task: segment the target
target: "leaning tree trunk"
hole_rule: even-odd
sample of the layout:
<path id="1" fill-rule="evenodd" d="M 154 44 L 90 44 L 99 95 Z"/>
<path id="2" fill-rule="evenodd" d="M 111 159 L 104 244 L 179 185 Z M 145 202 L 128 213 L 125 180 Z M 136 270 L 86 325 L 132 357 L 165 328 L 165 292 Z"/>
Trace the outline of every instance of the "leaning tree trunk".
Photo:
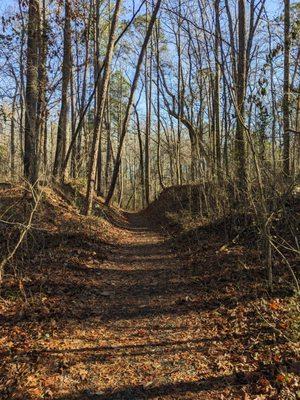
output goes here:
<path id="1" fill-rule="evenodd" d="M 115 164 L 111 183 L 109 191 L 106 200 L 106 205 L 110 204 L 111 199 L 113 197 L 121 163 L 121 157 L 123 146 L 124 141 L 128 128 L 131 111 L 135 92 L 138 82 L 145 53 L 149 42 L 156 19 L 162 0 L 158 0 L 155 7 L 153 12 L 151 18 L 141 50 L 139 56 L 132 85 L 124 119 L 123 121 L 121 135 Z"/>

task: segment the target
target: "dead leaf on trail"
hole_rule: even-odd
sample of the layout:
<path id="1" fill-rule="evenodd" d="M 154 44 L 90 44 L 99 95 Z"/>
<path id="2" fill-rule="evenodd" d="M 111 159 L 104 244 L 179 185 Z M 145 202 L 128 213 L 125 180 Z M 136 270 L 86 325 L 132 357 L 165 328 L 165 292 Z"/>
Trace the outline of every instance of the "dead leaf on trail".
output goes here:
<path id="1" fill-rule="evenodd" d="M 102 291 L 99 293 L 101 296 L 110 297 L 108 296 L 113 296 L 114 294 L 114 292 L 110 291 Z"/>
<path id="2" fill-rule="evenodd" d="M 282 374 L 278 374 L 276 377 L 276 381 L 281 383 L 285 381 L 285 376 Z"/>
<path id="3" fill-rule="evenodd" d="M 146 383 L 142 386 L 145 388 L 147 388 L 153 384 L 153 381 L 151 381 Z"/>
<path id="4" fill-rule="evenodd" d="M 278 300 L 274 300 L 269 303 L 269 308 L 274 311 L 276 311 L 280 309 L 280 302 L 279 304 Z"/>
<path id="5" fill-rule="evenodd" d="M 43 396 L 43 390 L 40 388 L 36 387 L 34 388 L 29 388 L 28 391 L 29 392 L 31 396 L 35 396 L 35 398 L 39 398 Z"/>
<path id="6" fill-rule="evenodd" d="M 218 250 L 221 252 L 230 253 L 230 250 L 228 249 L 228 245 L 224 245 Z"/>
<path id="7" fill-rule="evenodd" d="M 242 397 L 243 395 L 242 400 L 250 400 L 251 399 L 249 395 L 250 394 L 248 394 L 245 392 L 243 392 L 243 393 Z"/>

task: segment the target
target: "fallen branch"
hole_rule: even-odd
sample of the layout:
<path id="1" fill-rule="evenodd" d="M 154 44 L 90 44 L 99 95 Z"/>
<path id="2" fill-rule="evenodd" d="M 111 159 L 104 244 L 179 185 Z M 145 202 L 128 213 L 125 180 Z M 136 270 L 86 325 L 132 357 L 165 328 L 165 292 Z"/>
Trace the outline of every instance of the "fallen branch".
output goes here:
<path id="1" fill-rule="evenodd" d="M 299 131 L 292 129 L 288 129 L 288 132 L 293 134 L 297 134 L 298 135 L 299 134 L 300 136 L 300 131 Z"/>
<path id="2" fill-rule="evenodd" d="M 300 292 L 299 282 L 298 281 L 295 272 L 294 272 L 292 267 L 288 260 L 285 256 L 279 249 L 271 239 L 270 242 L 270 243 L 275 250 L 282 258 L 288 267 L 292 276 L 294 281 L 297 294 L 299 294 Z"/>
<path id="3" fill-rule="evenodd" d="M 275 332 L 280 335 L 284 338 L 290 343 L 295 343 L 295 341 L 291 338 L 283 333 L 283 331 L 279 329 L 273 324 L 267 320 L 261 312 L 259 308 L 254 304 L 253 305 L 257 313 L 259 318 L 265 323 Z M 298 350 L 296 348 L 296 350 L 298 354 Z"/>

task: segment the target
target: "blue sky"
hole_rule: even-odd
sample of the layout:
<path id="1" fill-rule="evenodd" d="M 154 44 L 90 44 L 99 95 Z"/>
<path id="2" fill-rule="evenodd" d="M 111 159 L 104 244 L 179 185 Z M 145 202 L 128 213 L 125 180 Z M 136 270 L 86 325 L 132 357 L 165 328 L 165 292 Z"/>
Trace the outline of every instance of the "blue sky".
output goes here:
<path id="1" fill-rule="evenodd" d="M 267 0 L 266 3 L 267 9 L 270 11 L 277 11 L 281 8 L 283 8 L 283 0 Z M 17 4 L 17 0 L 1 0 L 0 9 L 0 13 L 1 13 L 9 6 L 13 6 Z M 296 4 L 297 0 L 295 0 L 291 2 Z"/>

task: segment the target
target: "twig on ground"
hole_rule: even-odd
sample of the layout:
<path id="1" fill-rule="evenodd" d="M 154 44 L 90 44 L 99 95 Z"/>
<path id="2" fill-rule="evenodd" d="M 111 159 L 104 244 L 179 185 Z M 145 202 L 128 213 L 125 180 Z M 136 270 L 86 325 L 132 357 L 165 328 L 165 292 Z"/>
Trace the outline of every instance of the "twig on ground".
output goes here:
<path id="1" fill-rule="evenodd" d="M 27 224 L 18 224 L 19 226 L 23 228 L 20 233 L 19 238 L 14 248 L 10 253 L 10 254 L 3 259 L 0 264 L 0 285 L 2 284 L 4 273 L 4 269 L 8 262 L 13 258 L 26 236 L 29 230 L 31 229 L 32 225 L 33 218 L 38 207 L 43 192 L 42 191 L 36 192 L 32 186 L 30 186 L 34 203 L 34 205 L 30 214 Z"/>

